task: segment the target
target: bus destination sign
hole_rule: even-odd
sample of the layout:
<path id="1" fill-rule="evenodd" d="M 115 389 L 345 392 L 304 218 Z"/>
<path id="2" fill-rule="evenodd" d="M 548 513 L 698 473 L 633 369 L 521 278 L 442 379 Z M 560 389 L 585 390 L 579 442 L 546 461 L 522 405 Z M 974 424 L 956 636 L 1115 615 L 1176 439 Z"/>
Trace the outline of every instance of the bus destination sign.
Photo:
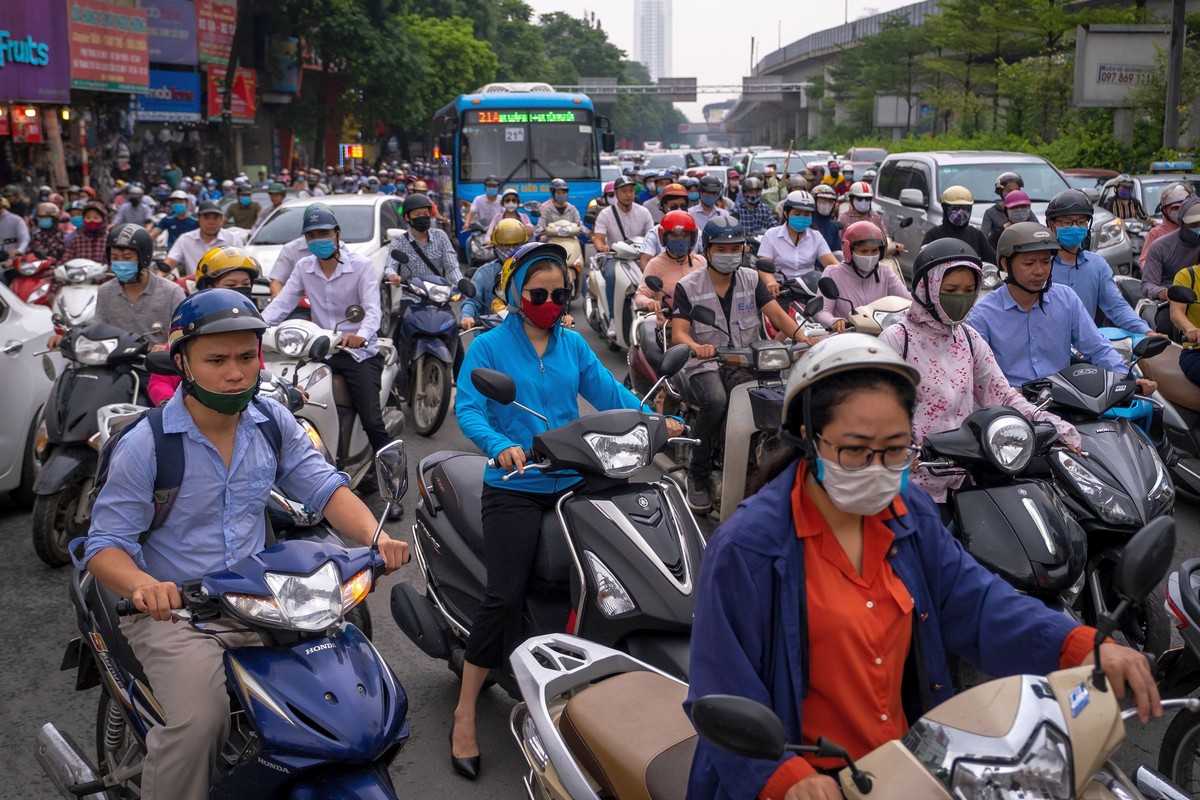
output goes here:
<path id="1" fill-rule="evenodd" d="M 467 111 L 467 124 L 513 124 L 536 123 L 576 123 L 580 121 L 575 110 L 559 110 L 518 111 L 502 110 Z"/>

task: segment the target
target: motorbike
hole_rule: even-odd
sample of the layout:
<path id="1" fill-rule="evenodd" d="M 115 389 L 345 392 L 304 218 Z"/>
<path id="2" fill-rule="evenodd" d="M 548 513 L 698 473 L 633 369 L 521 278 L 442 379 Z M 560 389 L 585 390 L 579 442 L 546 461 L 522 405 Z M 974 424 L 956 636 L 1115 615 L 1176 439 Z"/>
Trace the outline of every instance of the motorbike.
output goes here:
<path id="1" fill-rule="evenodd" d="M 151 346 L 145 337 L 161 333 L 161 326 L 142 334 L 128 332 L 107 324 L 97 323 L 67 331 L 60 343 L 60 350 L 68 365 L 56 378 L 45 406 L 43 420 L 45 443 L 42 467 L 34 486 L 35 497 L 31 526 L 34 549 L 40 559 L 49 566 L 60 567 L 72 562 L 67 546 L 72 539 L 86 534 L 89 522 L 87 498 L 95 478 L 98 461 L 100 422 L 98 411 L 111 404 L 122 403 L 150 406 L 145 397 L 141 361 Z"/>
<path id="2" fill-rule="evenodd" d="M 564 494 L 543 518 L 523 619 L 525 636 L 561 629 L 627 651 L 675 675 L 686 675 L 695 585 L 705 542 L 677 486 L 669 481 L 645 482 L 634 480 L 635 474 L 649 465 L 652 456 L 669 444 L 664 417 L 633 410 L 612 410 L 589 415 L 535 437 L 525 470 L 578 473 L 584 482 Z M 400 629 L 429 657 L 446 661 L 454 672 L 461 673 L 467 637 L 486 588 L 480 493 L 487 459 L 477 454 L 441 451 L 422 459 L 417 472 L 418 503 L 413 531 L 413 549 L 425 587 L 403 580 L 392 588 L 391 612 Z M 479 368 L 471 373 L 472 382 L 482 394 L 502 404 L 513 404 L 516 390 L 510 376 Z M 491 677 L 515 698 L 520 693 L 510 671 L 493 670 Z M 688 355 L 685 347 L 664 357 L 663 375 L 680 368 Z"/>
<path id="3" fill-rule="evenodd" d="M 1136 269 L 1138 265 L 1138 258 L 1143 248 L 1146 234 L 1152 226 L 1143 220 L 1135 218 L 1124 219 L 1124 228 L 1130 242 L 1134 258 L 1133 266 Z"/>
<path id="4" fill-rule="evenodd" d="M 407 696 L 394 672 L 349 616 L 373 590 L 385 566 L 376 546 L 347 549 L 338 541 L 295 539 L 278 542 L 224 570 L 182 585 L 184 608 L 172 612 L 173 621 L 202 630 L 212 621 L 228 620 L 261 636 L 262 646 L 231 648 L 224 653 L 225 676 L 231 699 L 230 733 L 221 750 L 210 793 L 211 798 L 312 797 L 396 798 L 387 768 L 409 737 Z M 75 742 L 48 722 L 37 733 L 37 759 L 63 797 L 137 796 L 147 733 L 165 722 L 141 667 L 120 630 L 117 618 L 137 612 L 129 601 L 119 599 L 83 571 L 72 580 L 71 595 L 81 635 L 68 644 L 61 669 L 76 671 L 77 691 L 102 686 L 97 717 L 97 760 L 92 762 Z M 402 443 L 394 442 L 376 455 L 380 492 L 391 506 L 403 492 L 407 465 Z"/>
<path id="5" fill-rule="evenodd" d="M 567 263 L 572 272 L 573 288 L 572 297 L 577 298 L 581 296 L 583 283 L 583 252 L 579 237 L 586 232 L 580 225 L 564 220 L 559 220 L 547 225 L 545 230 L 546 242 L 562 246 L 567 253 Z"/>
<path id="6" fill-rule="evenodd" d="M 615 243 L 609 253 L 596 253 L 590 261 L 585 299 L 585 315 L 589 324 L 607 344 L 610 350 L 628 349 L 634 318 L 633 297 L 641 281 L 640 254 L 641 237 Z M 614 308 L 609 306 L 605 269 L 609 262 L 613 264 L 614 284 L 613 288 Z"/>
<path id="7" fill-rule="evenodd" d="M 12 267 L 17 273 L 10 287 L 16 295 L 27 304 L 51 306 L 54 298 L 57 285 L 54 279 L 55 260 L 37 254 L 26 254 Z"/>
<path id="8" fill-rule="evenodd" d="M 68 328 L 76 328 L 87 324 L 94 318 L 99 285 L 105 282 L 111 277 L 106 266 L 90 259 L 76 258 L 56 266 L 54 272 L 54 280 L 61 287 L 54 301 L 53 309 L 57 317 L 61 319 L 61 325 Z"/>
<path id="9" fill-rule="evenodd" d="M 849 323 L 857 332 L 878 336 L 888 327 L 902 321 L 904 314 L 911 306 L 912 300 L 895 296 L 888 296 L 879 299 L 869 304 L 855 308 L 851 313 Z"/>
<path id="10" fill-rule="evenodd" d="M 495 255 L 494 249 L 487 237 L 486 227 L 478 222 L 472 222 L 467 231 L 463 247 L 466 257 L 466 265 L 468 273 L 473 273 L 476 268 L 494 259 Z"/>
<path id="11" fill-rule="evenodd" d="M 1167 439 L 1180 456 L 1178 463 L 1170 469 L 1178 490 L 1200 499 L 1200 388 L 1183 374 L 1179 364 L 1182 347 L 1173 344 L 1159 355 L 1142 359 L 1138 364 L 1145 377 L 1158 383 L 1158 393 L 1167 401 L 1163 409 L 1163 421 Z M 1172 286 L 1168 290 L 1170 300 L 1187 304 L 1198 302 L 1195 291 L 1185 286 Z"/>
<path id="12" fill-rule="evenodd" d="M 776 273 L 780 280 L 780 290 L 776 298 L 779 303 L 790 316 L 802 324 L 804 333 L 814 339 L 828 334 L 823 326 L 813 320 L 811 314 L 806 314 L 805 307 L 816 298 L 836 299 L 836 284 L 830 279 L 822 278 L 821 274 L 815 270 L 804 273 L 796 278 L 784 278 Z M 763 314 L 761 318 L 766 337 L 773 339 L 777 337 L 778 332 Z M 755 263 L 759 272 L 774 271 L 771 262 L 760 260 Z M 830 295 L 824 294 L 825 289 L 835 293 Z"/>
<path id="13" fill-rule="evenodd" d="M 470 280 L 462 278 L 455 289 L 441 276 L 428 275 L 407 280 L 405 287 L 408 296 L 399 331 L 407 351 L 400 358 L 401 375 L 397 384 L 406 388 L 416 431 L 422 436 L 432 436 L 441 426 L 450 407 L 454 368 L 458 346 L 458 320 L 451 304 L 464 296 L 473 297 L 476 289 Z M 408 254 L 398 249 L 392 252 L 392 256 L 400 265 L 408 262 Z"/>
<path id="14" fill-rule="evenodd" d="M 1183 647 L 1170 650 L 1159 659 L 1156 665 L 1156 679 L 1163 697 L 1186 697 L 1200 687 L 1200 559 L 1193 558 L 1183 562 L 1175 573 L 1169 577 L 1166 596 L 1167 609 L 1175 619 L 1175 625 L 1183 639 Z M 1200 713 L 1183 709 L 1172 720 L 1163 738 L 1158 763 L 1158 771 L 1193 798 L 1200 791 Z"/>
<path id="15" fill-rule="evenodd" d="M 306 421 L 315 429 L 324 445 L 327 458 L 332 464 L 349 475 L 351 489 L 357 488 L 372 466 L 370 446 L 365 433 L 357 418 L 347 385 L 342 377 L 334 374 L 324 359 L 341 348 L 343 334 L 335 330 L 326 330 L 311 321 L 292 319 L 267 330 L 262 338 L 262 351 L 266 370 L 307 393 L 307 402 L 295 413 L 298 420 Z M 403 427 L 404 419 L 394 385 L 399 370 L 397 353 L 391 340 L 379 339 L 377 344 L 384 363 L 380 399 L 384 421 L 389 437 L 398 437 Z M 346 309 L 346 320 L 356 324 L 366 316 L 362 306 L 353 305 Z"/>

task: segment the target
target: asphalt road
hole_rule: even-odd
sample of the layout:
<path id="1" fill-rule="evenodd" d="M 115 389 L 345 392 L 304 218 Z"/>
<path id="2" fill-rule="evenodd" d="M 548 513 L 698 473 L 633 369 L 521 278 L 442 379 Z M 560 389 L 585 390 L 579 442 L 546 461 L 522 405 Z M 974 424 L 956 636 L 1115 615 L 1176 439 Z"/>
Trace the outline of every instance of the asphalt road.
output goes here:
<path id="1" fill-rule="evenodd" d="M 35 800 L 57 796 L 33 757 L 35 732 L 45 721 L 52 721 L 92 753 L 98 689 L 80 693 L 74 690 L 74 673 L 58 671 L 65 643 L 78 634 L 67 594 L 68 571 L 47 569 L 34 554 L 29 535 L 30 514 L 19 510 L 0 494 L 0 541 L 5 543 L 5 556 L 0 559 L 0 608 L 6 609 L 7 645 L 0 649 L 0 675 L 8 676 L 0 691 L 0 800 Z M 515 800 L 524 796 L 521 780 L 525 764 L 506 726 L 513 700 L 495 686 L 484 693 L 479 706 L 480 740 L 483 751 L 483 772 L 474 784 L 457 776 L 447 762 L 449 721 L 457 696 L 457 680 L 442 662 L 434 662 L 412 645 L 391 620 L 387 602 L 391 585 L 398 580 L 418 580 L 414 567 L 384 579 L 368 601 L 374 618 L 376 644 L 393 667 L 408 694 L 412 738 L 393 764 L 392 774 L 400 797 L 454 797 L 466 800 Z M 1140 763 L 1156 763 L 1158 746 L 1167 724 L 1159 721 L 1141 732 L 1130 728 L 1130 740 L 1119 752 L 1117 761 L 1127 768 Z M 459 434 L 453 418 L 430 440 L 410 433 L 406 437 L 411 465 L 438 449 L 473 449 Z M 1200 553 L 1200 518 L 1195 507 L 1182 503 L 1176 511 L 1179 520 L 1177 561 Z M 607 365 L 621 378 L 624 374 L 624 357 L 599 344 L 580 318 L 580 328 Z M 389 531 L 410 541 L 411 513 L 401 522 L 388 524 Z M 408 499 L 410 506 L 416 502 L 414 491 Z"/>

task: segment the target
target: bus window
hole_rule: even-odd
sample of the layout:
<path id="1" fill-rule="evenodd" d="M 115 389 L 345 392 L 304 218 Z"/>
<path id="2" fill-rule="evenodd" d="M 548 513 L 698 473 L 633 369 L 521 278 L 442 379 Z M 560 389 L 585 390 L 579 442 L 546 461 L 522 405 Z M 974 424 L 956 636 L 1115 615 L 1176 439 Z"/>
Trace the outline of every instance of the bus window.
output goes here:
<path id="1" fill-rule="evenodd" d="M 530 132 L 534 155 L 533 176 L 535 180 L 544 181 L 556 178 L 568 180 L 596 180 L 599 170 L 595 148 L 595 137 L 590 126 L 555 123 L 530 123 Z"/>
<path id="2" fill-rule="evenodd" d="M 502 180 L 529 180 L 529 165 L 521 163 L 527 156 L 527 125 L 480 125 L 463 127 L 460 136 L 460 180 L 465 183 L 481 183 L 490 175 L 495 175 Z"/>

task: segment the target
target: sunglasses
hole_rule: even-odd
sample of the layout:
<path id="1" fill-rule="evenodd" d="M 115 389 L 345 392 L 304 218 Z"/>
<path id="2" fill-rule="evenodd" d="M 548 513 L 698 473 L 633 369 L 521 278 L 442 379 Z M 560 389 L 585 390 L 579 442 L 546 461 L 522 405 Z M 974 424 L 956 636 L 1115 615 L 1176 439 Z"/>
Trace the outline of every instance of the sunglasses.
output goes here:
<path id="1" fill-rule="evenodd" d="M 536 306 L 544 304 L 548 299 L 552 300 L 555 305 L 565 305 L 570 297 L 569 291 L 565 286 L 551 291 L 544 288 L 532 288 L 525 290 L 531 303 Z"/>

